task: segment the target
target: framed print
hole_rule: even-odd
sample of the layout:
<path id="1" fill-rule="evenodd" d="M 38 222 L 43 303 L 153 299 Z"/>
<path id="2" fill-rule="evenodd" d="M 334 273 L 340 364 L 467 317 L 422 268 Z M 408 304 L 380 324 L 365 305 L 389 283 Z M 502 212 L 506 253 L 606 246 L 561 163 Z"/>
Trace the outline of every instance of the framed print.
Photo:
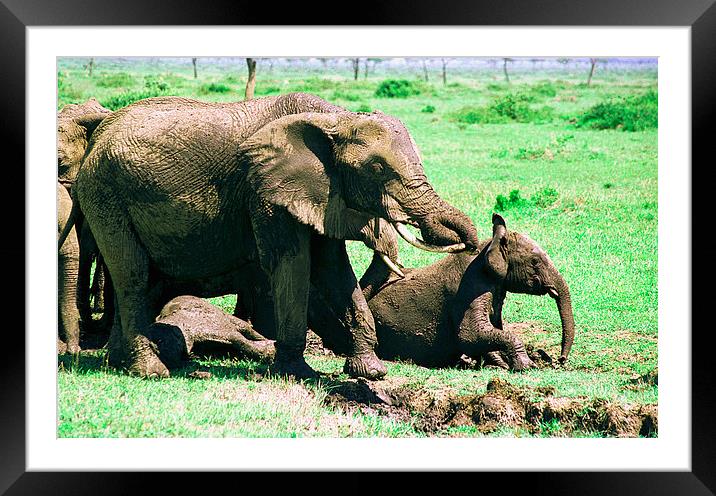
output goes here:
<path id="1" fill-rule="evenodd" d="M 9 215 L 7 254 L 10 280 L 26 280 L 22 289 L 8 283 L 6 302 L 24 293 L 24 315 L 11 303 L 6 310 L 27 333 L 7 332 L 8 352 L 3 360 L 2 465 L 0 488 L 8 494 L 92 492 L 98 485 L 120 495 L 143 486 L 130 472 L 163 472 L 167 484 L 187 484 L 179 471 L 513 471 L 517 485 L 567 494 L 711 494 L 715 489 L 709 333 L 694 324 L 693 303 L 703 297 L 691 283 L 698 200 L 709 197 L 691 177 L 705 158 L 705 133 L 713 113 L 715 8 L 707 1 L 675 6 L 643 2 L 607 7 L 588 2 L 539 6 L 526 2 L 429 7 L 419 3 L 407 14 L 384 3 L 343 25 L 326 13 L 281 11 L 269 23 L 258 6 L 151 3 L 134 12 L 126 2 L 91 5 L 2 1 L 6 141 L 19 153 L 6 171 L 27 216 Z M 68 210 L 53 202 L 51 161 L 58 160 L 58 196 L 68 192 Z M 75 296 L 76 316 L 45 302 Z M 77 243 L 77 275 L 65 270 L 69 243 Z M 62 290 L 67 277 L 77 277 L 72 290 Z M 46 329 L 60 327 L 54 345 Z M 53 212 L 59 219 L 53 242 Z M 59 237 L 60 259 L 52 251 Z"/>

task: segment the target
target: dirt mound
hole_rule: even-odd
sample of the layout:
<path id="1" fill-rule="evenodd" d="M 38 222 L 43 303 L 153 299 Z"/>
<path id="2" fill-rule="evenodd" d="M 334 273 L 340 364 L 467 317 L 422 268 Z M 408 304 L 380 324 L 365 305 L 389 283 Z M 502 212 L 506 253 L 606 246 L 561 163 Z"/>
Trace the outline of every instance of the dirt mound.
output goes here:
<path id="1" fill-rule="evenodd" d="M 519 388 L 500 378 L 492 378 L 488 384 L 485 393 L 476 395 L 459 395 L 450 390 L 430 391 L 405 379 L 392 379 L 376 382 L 361 380 L 348 380 L 334 386 L 330 391 L 326 400 L 328 404 L 348 411 L 357 409 L 366 414 L 384 415 L 394 419 L 413 423 L 415 428 L 430 434 L 441 435 L 450 427 L 473 426 L 483 433 L 493 432 L 501 427 L 522 428 L 533 434 L 545 434 L 545 426 L 558 426 L 557 431 L 549 431 L 552 435 L 565 436 L 580 432 L 598 432 L 605 436 L 616 437 L 656 436 L 658 430 L 657 409 L 655 405 L 624 405 L 599 399 L 555 397 L 553 387 Z"/>

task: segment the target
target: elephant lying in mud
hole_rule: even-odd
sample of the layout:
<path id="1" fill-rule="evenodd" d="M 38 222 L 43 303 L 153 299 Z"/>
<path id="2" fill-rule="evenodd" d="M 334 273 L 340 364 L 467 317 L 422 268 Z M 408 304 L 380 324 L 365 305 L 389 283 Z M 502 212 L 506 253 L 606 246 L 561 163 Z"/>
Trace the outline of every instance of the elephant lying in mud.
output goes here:
<path id="1" fill-rule="evenodd" d="M 178 367 L 190 354 L 212 354 L 219 355 L 232 353 L 241 357 L 268 362 L 274 359 L 275 351 L 275 341 L 266 339 L 256 332 L 249 323 L 225 313 L 202 298 L 191 296 L 180 296 L 169 301 L 162 309 L 155 322 L 144 333 L 156 347 L 158 357 L 170 368 Z"/>
<path id="2" fill-rule="evenodd" d="M 378 340 L 376 351 L 381 359 L 408 359 L 419 365 L 436 367 L 457 365 L 462 354 L 475 359 L 485 358 L 485 363 L 522 371 L 534 366 L 519 338 L 503 329 L 501 314 L 506 292 L 540 295 L 549 294 L 556 300 L 562 323 L 563 333 L 560 362 L 566 362 L 574 337 L 574 323 L 568 286 L 546 253 L 526 235 L 507 230 L 504 219 L 498 215 L 493 215 L 493 238 L 482 243 L 478 254 L 463 253 L 449 255 L 428 267 L 404 270 L 404 279 L 389 272 L 382 257 L 378 253 L 360 282 L 375 320 Z M 255 330 L 268 337 L 275 337 L 266 280 L 259 268 L 247 270 L 237 307 L 243 307 Z M 312 292 L 309 305 L 309 323 L 312 330 L 322 338 L 325 347 L 343 355 L 348 349 L 348 332 L 345 324 L 322 300 L 320 295 Z M 172 323 L 188 334 L 194 327 L 190 304 L 203 307 L 223 329 L 247 325 L 245 321 L 228 316 L 198 298 L 184 297 L 180 305 L 174 304 L 171 309 Z M 394 238 L 389 258 L 397 260 L 397 245 Z"/>
<path id="3" fill-rule="evenodd" d="M 406 358 L 421 366 L 448 366 L 456 364 L 462 354 L 478 360 L 482 355 L 488 364 L 520 370 L 534 366 L 518 337 L 502 329 L 502 309 L 506 292 L 540 295 L 548 294 L 556 300 L 562 324 L 561 364 L 567 360 L 574 338 L 574 322 L 568 285 L 546 253 L 528 236 L 507 229 L 503 218 L 495 213 L 493 217 L 493 238 L 481 244 L 479 254 L 463 253 L 451 254 L 429 266 L 415 269 L 404 269 L 405 277 L 400 279 L 387 269 L 383 260 L 376 256 L 360 282 L 375 320 L 378 340 L 377 355 L 384 359 Z M 341 354 L 345 348 L 345 332 L 342 323 L 322 305 L 311 305 L 311 329 L 322 338 L 325 346 Z M 389 254 L 390 259 L 397 260 L 397 242 Z"/>
<path id="4" fill-rule="evenodd" d="M 271 373 L 307 378 L 316 375 L 303 358 L 306 340 L 309 285 L 348 326 L 345 372 L 353 376 L 380 378 L 387 371 L 375 354 L 375 323 L 346 255 L 345 240 L 358 240 L 374 244 L 382 223 L 408 223 L 420 228 L 429 249 L 448 251 L 477 248 L 477 233 L 469 218 L 442 200 L 426 179 L 417 147 L 403 125 L 396 119 L 380 113 L 352 113 L 309 94 L 292 94 L 234 103 L 208 103 L 173 97 L 143 99 L 106 117 L 94 133 L 76 181 L 77 199 L 108 267 L 117 298 L 120 327 L 114 326 L 108 347 L 109 363 L 144 377 L 168 377 L 168 371 L 145 336 L 153 315 L 149 294 L 157 279 L 200 284 L 241 274 L 248 264 L 259 264 L 268 279 L 276 328 L 276 353 Z M 216 295 L 234 293 L 237 288 L 212 286 Z"/>

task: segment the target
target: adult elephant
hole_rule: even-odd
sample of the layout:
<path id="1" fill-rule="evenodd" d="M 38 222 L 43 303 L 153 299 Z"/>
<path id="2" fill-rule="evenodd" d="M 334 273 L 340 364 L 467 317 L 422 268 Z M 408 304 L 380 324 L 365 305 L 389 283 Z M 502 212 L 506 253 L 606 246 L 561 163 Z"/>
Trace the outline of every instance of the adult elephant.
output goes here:
<path id="1" fill-rule="evenodd" d="M 316 373 L 304 361 L 309 284 L 316 286 L 335 313 L 350 323 L 349 351 L 344 370 L 353 376 L 379 378 L 387 371 L 375 354 L 375 324 L 349 263 L 344 239 L 371 241 L 380 226 L 379 219 L 418 226 L 427 242 L 448 251 L 477 247 L 477 234 L 469 218 L 443 201 L 426 179 L 415 143 L 399 120 L 379 113 L 352 113 L 308 94 L 292 94 L 223 105 L 172 97 L 145 99 L 113 113 L 97 128 L 77 180 L 78 199 L 107 264 L 117 296 L 122 335 L 112 332 L 108 351 L 110 364 L 128 367 L 130 372 L 144 377 L 170 374 L 143 333 L 155 316 L 147 299 L 154 277 L 183 281 L 202 281 L 238 271 L 245 265 L 257 261 L 269 278 L 277 336 L 273 373 L 309 377 Z"/>
<path id="2" fill-rule="evenodd" d="M 79 248 L 78 252 L 72 255 L 78 256 L 77 269 L 71 280 L 67 280 L 62 284 L 67 287 L 74 285 L 77 294 L 76 299 L 81 321 L 85 326 L 92 322 L 92 313 L 89 296 L 94 296 L 96 310 L 104 311 L 103 322 L 112 321 L 112 307 L 111 284 L 105 284 L 105 272 L 101 257 L 89 228 L 82 221 L 82 213 L 75 210 L 76 219 L 63 219 L 68 232 L 60 234 L 62 241 L 69 234 L 69 230 L 76 230 L 75 238 Z M 112 112 L 100 104 L 94 97 L 83 103 L 66 105 L 57 113 L 57 164 L 58 181 L 70 195 L 94 129 Z M 95 271 L 94 280 L 90 281 L 91 266 L 93 262 L 97 263 Z M 58 202 L 63 205 L 67 199 L 58 197 Z M 107 293 L 107 309 L 103 304 L 105 293 Z M 74 250 L 74 246 L 64 247 L 65 251 Z"/>
<path id="3" fill-rule="evenodd" d="M 377 354 L 382 359 L 408 359 L 423 366 L 448 366 L 456 364 L 462 354 L 477 359 L 485 358 L 487 363 L 516 370 L 534 367 L 520 338 L 503 329 L 502 310 L 507 292 L 540 295 L 548 294 L 555 299 L 562 324 L 561 364 L 567 361 L 574 338 L 574 321 L 570 294 L 568 285 L 546 252 L 527 235 L 507 230 L 504 219 L 496 213 L 493 217 L 493 238 L 481 243 L 479 253 L 454 253 L 426 267 L 413 269 L 397 268 L 405 273 L 403 278 L 394 276 L 380 257 L 375 257 L 360 282 L 376 323 L 378 343 Z M 312 329 L 321 337 L 328 348 L 343 354 L 347 348 L 345 326 L 325 306 L 317 302 L 310 307 Z M 397 259 L 397 243 L 393 234 L 393 248 L 387 251 L 391 259 Z"/>

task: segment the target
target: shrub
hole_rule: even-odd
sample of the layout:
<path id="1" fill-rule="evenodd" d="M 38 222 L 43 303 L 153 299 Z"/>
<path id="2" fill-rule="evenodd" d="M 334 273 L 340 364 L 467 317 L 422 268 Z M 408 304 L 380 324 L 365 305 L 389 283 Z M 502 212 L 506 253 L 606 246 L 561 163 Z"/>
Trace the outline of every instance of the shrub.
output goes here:
<path id="1" fill-rule="evenodd" d="M 488 83 L 490 84 L 487 84 L 486 89 L 490 91 L 503 91 L 507 89 L 507 86 L 503 84 L 492 83 Z"/>
<path id="2" fill-rule="evenodd" d="M 557 93 L 557 89 L 556 89 L 554 84 L 548 81 L 544 81 L 537 84 L 533 85 L 529 87 L 528 92 L 536 96 L 547 97 L 555 97 Z"/>
<path id="3" fill-rule="evenodd" d="M 496 203 L 494 209 L 498 211 L 503 211 L 512 208 L 519 207 L 523 206 L 527 204 L 527 200 L 521 197 L 519 190 L 512 190 L 507 198 L 503 195 L 498 195 L 496 198 Z"/>
<path id="4" fill-rule="evenodd" d="M 436 109 L 433 105 L 427 105 L 421 109 L 421 112 L 424 113 L 434 113 Z"/>
<path id="5" fill-rule="evenodd" d="M 518 190 L 512 190 L 506 198 L 504 195 L 497 195 L 494 210 L 499 211 L 504 211 L 510 209 L 529 207 L 545 208 L 554 204 L 559 196 L 558 192 L 553 188 L 549 187 L 545 187 L 533 194 L 529 200 L 523 198 Z"/>
<path id="6" fill-rule="evenodd" d="M 96 83 L 97 86 L 109 88 L 128 87 L 133 85 L 135 81 L 128 73 L 122 72 L 116 73 L 101 73 Z"/>
<path id="7" fill-rule="evenodd" d="M 503 123 L 508 122 L 511 120 L 504 116 L 497 114 L 494 110 L 489 107 L 464 107 L 450 114 L 450 119 L 461 123 L 474 124 L 485 123 L 483 124 Z"/>
<path id="8" fill-rule="evenodd" d="M 577 117 L 576 126 L 597 129 L 620 129 L 626 131 L 640 131 L 658 127 L 658 94 L 652 90 L 642 95 L 627 97 L 614 98 L 595 105 L 581 115 Z"/>
<path id="9" fill-rule="evenodd" d="M 200 94 L 218 93 L 226 93 L 231 91 L 231 88 L 226 85 L 222 83 L 218 83 L 212 82 L 213 83 L 203 84 L 199 89 Z"/>
<path id="10" fill-rule="evenodd" d="M 161 92 L 168 91 L 170 87 L 169 83 L 165 81 L 163 77 L 159 76 L 150 76 L 152 75 L 144 77 L 145 84 L 145 88 L 150 91 Z"/>
<path id="11" fill-rule="evenodd" d="M 372 111 L 371 107 L 364 103 L 360 105 L 359 105 L 355 111 L 358 112 L 364 112 L 368 113 Z"/>
<path id="12" fill-rule="evenodd" d="M 332 96 L 332 99 L 339 100 L 337 99 L 353 102 L 358 101 L 362 98 L 360 96 L 354 93 L 346 92 L 342 90 L 335 90 Z"/>
<path id="13" fill-rule="evenodd" d="M 384 80 L 375 91 L 375 96 L 382 98 L 406 98 L 410 96 L 417 95 L 421 92 L 417 85 L 410 81 L 406 80 L 397 80 L 391 79 L 389 80 Z"/>
<path id="14" fill-rule="evenodd" d="M 314 77 L 296 83 L 291 89 L 291 91 L 314 93 L 332 89 L 335 90 L 340 88 L 341 82 L 328 79 L 325 79 Z"/>
<path id="15" fill-rule="evenodd" d="M 545 208 L 555 203 L 558 197 L 558 192 L 553 188 L 549 187 L 545 187 L 534 194 L 530 197 L 530 201 L 537 207 L 541 208 Z"/>
<path id="16" fill-rule="evenodd" d="M 152 97 L 163 96 L 167 93 L 156 89 L 146 89 L 141 91 L 127 91 L 110 97 L 100 102 L 104 106 L 113 111 L 126 106 L 139 100 Z"/>
<path id="17" fill-rule="evenodd" d="M 258 86 L 255 90 L 255 94 L 258 95 L 265 95 L 280 94 L 281 92 L 281 88 L 277 86 Z"/>
<path id="18" fill-rule="evenodd" d="M 515 94 L 511 93 L 494 99 L 492 103 L 485 107 L 464 107 L 451 114 L 451 119 L 459 122 L 471 124 L 480 123 L 490 124 L 514 121 L 523 123 L 528 122 L 539 123 L 552 121 L 554 117 L 554 112 L 552 107 L 546 106 L 536 109 L 529 106 L 530 96 L 521 93 Z"/>

